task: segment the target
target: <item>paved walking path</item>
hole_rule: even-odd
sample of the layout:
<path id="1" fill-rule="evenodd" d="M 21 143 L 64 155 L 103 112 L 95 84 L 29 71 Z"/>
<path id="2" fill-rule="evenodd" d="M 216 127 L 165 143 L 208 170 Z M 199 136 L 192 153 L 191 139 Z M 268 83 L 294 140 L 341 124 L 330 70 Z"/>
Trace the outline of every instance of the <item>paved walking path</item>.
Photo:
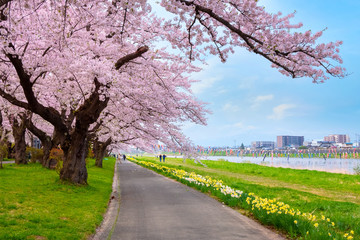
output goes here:
<path id="1" fill-rule="evenodd" d="M 16 162 L 14 161 L 4 161 L 1 163 L 6 164 L 12 164 Z"/>
<path id="2" fill-rule="evenodd" d="M 120 186 L 121 192 L 120 205 L 120 209 L 111 239 L 116 240 L 121 239 L 126 240 L 139 239 L 154 240 L 183 239 L 190 240 L 194 239 L 198 240 L 205 239 L 227 240 L 234 239 L 260 240 L 265 239 L 284 239 L 250 219 L 227 207 L 206 195 L 173 180 L 164 177 L 130 162 L 126 161 L 119 165 L 118 169 L 120 176 Z"/>

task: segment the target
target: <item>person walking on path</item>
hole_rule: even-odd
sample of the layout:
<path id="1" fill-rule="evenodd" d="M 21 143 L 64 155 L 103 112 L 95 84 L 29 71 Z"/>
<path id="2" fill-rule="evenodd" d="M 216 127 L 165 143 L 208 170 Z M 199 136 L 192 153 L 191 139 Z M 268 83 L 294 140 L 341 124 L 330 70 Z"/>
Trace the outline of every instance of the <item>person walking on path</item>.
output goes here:
<path id="1" fill-rule="evenodd" d="M 126 155 L 124 153 L 123 155 L 122 158 L 123 156 L 123 161 L 126 161 Z"/>
<path id="2" fill-rule="evenodd" d="M 159 157 L 161 163 L 162 160 L 162 155 L 160 153 Z"/>
<path id="3" fill-rule="evenodd" d="M 163 158 L 163 162 L 165 162 L 166 155 L 164 153 Z"/>

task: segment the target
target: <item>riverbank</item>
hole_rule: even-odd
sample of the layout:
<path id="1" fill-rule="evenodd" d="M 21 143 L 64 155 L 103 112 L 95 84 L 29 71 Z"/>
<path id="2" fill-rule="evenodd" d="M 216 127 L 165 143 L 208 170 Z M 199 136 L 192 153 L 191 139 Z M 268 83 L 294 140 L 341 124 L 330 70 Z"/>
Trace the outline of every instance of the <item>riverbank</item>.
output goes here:
<path id="1" fill-rule="evenodd" d="M 199 157 L 203 160 L 225 160 L 230 162 L 241 163 L 252 163 L 265 166 L 276 167 L 288 168 L 295 169 L 302 169 L 322 171 L 333 173 L 354 174 L 359 173 L 360 169 L 360 159 L 332 158 L 319 158 L 315 157 L 311 158 L 291 157 L 287 158 L 288 157 L 251 156 L 205 156 L 207 155 Z M 182 158 L 182 156 L 168 156 L 171 157 L 178 158 Z"/>
<path id="2" fill-rule="evenodd" d="M 203 161 L 208 167 L 206 168 L 189 160 L 183 163 L 182 159 L 167 158 L 165 163 L 161 163 L 161 165 L 182 169 L 189 172 L 195 172 L 204 176 L 209 176 L 215 179 L 221 179 L 227 185 L 233 188 L 249 193 L 253 193 L 259 197 L 271 199 L 275 199 L 290 205 L 293 209 L 298 209 L 302 212 L 312 213 L 320 219 L 323 215 L 332 220 L 339 231 L 345 232 L 350 231 L 354 231 L 358 237 L 360 231 L 360 176 L 329 173 L 305 170 L 300 170 L 266 167 L 253 164 L 240 163 L 234 163 L 223 161 Z M 156 158 L 137 158 L 139 159 L 159 163 Z M 251 211 L 247 213 L 251 216 Z"/>

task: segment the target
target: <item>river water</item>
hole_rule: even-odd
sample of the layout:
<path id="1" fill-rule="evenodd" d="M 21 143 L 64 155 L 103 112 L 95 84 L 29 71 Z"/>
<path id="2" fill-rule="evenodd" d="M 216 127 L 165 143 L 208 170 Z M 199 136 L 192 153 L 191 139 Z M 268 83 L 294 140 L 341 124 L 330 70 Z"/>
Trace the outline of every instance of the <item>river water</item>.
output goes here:
<path id="1" fill-rule="evenodd" d="M 205 160 L 215 160 L 224 159 L 230 162 L 245 163 L 250 163 L 259 164 L 272 167 L 279 167 L 297 169 L 304 169 L 322 171 L 336 173 L 353 174 L 355 173 L 354 168 L 360 165 L 360 159 L 346 159 L 332 158 L 328 159 L 320 158 L 289 158 L 289 159 L 282 157 L 266 157 L 263 161 L 263 157 L 240 157 L 232 156 L 202 156 L 201 158 Z"/>

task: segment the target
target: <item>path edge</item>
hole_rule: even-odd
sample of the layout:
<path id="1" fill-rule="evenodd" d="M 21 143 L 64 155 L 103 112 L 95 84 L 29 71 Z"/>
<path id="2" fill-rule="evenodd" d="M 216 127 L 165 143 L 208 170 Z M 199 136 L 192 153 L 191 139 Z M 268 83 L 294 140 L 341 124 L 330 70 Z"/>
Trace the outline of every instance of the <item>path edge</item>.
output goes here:
<path id="1" fill-rule="evenodd" d="M 119 211 L 120 211 L 120 185 L 118 169 L 119 165 L 121 162 L 121 160 L 117 160 L 115 163 L 114 174 L 112 188 L 112 192 L 108 203 L 108 207 L 103 220 L 99 227 L 97 227 L 96 232 L 96 233 L 92 235 L 87 239 L 90 240 L 99 240 L 110 239 L 116 223 Z"/>

